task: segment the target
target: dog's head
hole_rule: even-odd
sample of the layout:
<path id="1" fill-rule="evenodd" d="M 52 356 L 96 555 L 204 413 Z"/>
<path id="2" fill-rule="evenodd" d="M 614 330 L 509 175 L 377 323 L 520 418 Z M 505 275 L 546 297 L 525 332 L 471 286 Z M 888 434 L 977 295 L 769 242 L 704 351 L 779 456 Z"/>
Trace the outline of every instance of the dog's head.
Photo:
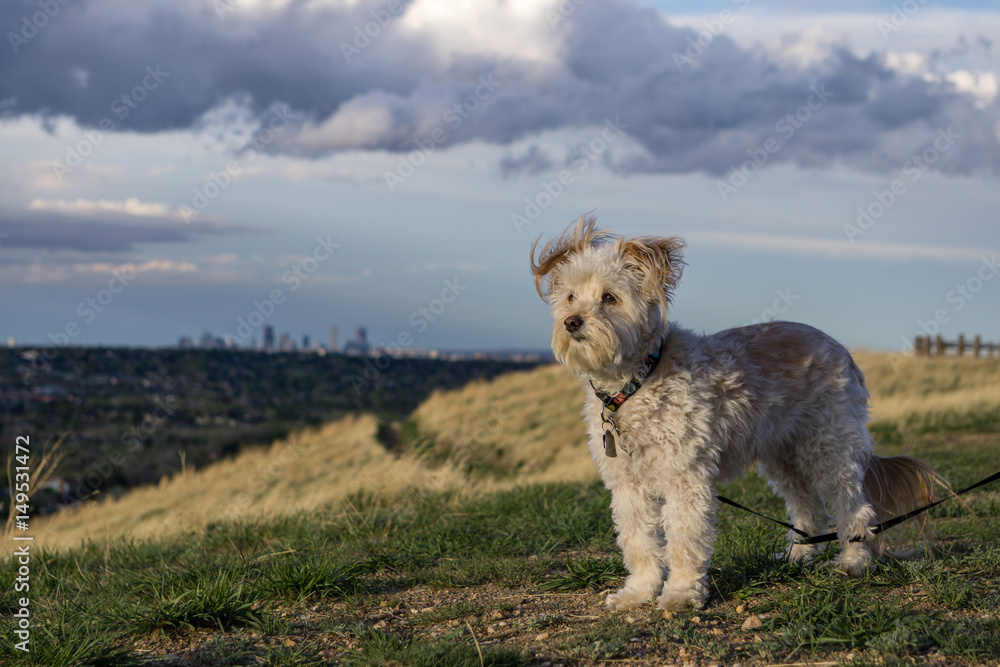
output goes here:
<path id="1" fill-rule="evenodd" d="M 590 374 L 613 371 L 626 359 L 639 352 L 638 346 L 667 325 L 667 311 L 673 291 L 681 275 L 683 241 L 675 237 L 652 237 L 620 238 L 597 228 L 595 217 L 584 216 L 560 236 L 547 242 L 535 261 L 539 238 L 531 247 L 531 266 L 539 295 L 549 303 L 554 319 L 552 346 L 556 359 L 578 374 Z"/>

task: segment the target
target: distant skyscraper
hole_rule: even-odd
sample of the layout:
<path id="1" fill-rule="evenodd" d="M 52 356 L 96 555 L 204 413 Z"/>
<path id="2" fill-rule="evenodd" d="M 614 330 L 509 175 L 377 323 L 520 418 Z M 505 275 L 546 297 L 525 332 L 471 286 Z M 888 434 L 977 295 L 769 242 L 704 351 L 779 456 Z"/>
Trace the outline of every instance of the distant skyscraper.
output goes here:
<path id="1" fill-rule="evenodd" d="M 206 330 L 205 330 L 201 336 L 199 346 L 203 349 L 214 349 L 216 340 L 212 333 Z"/>
<path id="2" fill-rule="evenodd" d="M 355 338 L 346 342 L 343 353 L 351 355 L 366 356 L 369 352 L 369 346 L 367 338 L 367 332 L 365 327 L 359 327 L 356 332 Z"/>
<path id="3" fill-rule="evenodd" d="M 339 351 L 339 328 L 335 325 L 331 326 L 330 333 L 330 347 L 331 351 L 335 352 Z"/>
<path id="4" fill-rule="evenodd" d="M 302 348 L 305 350 L 309 350 L 311 346 L 310 345 L 310 337 L 307 333 L 302 336 Z"/>
<path id="5" fill-rule="evenodd" d="M 288 333 L 281 333 L 279 340 L 279 347 L 282 352 L 290 352 L 295 350 L 295 345 L 293 340 Z"/>
<path id="6" fill-rule="evenodd" d="M 273 326 L 269 325 L 265 325 L 264 332 L 264 341 L 263 343 L 265 351 L 272 351 L 274 348 L 274 331 Z"/>
<path id="7" fill-rule="evenodd" d="M 191 349 L 193 346 L 193 342 L 190 336 L 181 336 L 178 342 L 178 349 Z"/>

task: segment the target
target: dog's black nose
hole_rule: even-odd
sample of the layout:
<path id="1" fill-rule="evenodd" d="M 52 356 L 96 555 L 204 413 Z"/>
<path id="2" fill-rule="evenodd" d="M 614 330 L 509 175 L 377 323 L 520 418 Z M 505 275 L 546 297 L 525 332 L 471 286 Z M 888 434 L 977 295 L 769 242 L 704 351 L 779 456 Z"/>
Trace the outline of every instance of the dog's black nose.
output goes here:
<path id="1" fill-rule="evenodd" d="M 578 315 L 571 315 L 564 320 L 564 326 L 568 332 L 572 333 L 581 327 L 583 323 L 583 319 Z"/>

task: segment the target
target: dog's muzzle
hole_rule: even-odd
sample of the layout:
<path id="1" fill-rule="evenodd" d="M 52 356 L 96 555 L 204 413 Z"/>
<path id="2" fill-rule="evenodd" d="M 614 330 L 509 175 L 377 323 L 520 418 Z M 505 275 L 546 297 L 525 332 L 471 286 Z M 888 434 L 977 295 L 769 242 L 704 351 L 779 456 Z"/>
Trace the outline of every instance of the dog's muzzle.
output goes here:
<path id="1" fill-rule="evenodd" d="M 577 332 L 584 323 L 583 318 L 575 314 L 565 318 L 564 323 L 565 328 L 570 334 Z"/>

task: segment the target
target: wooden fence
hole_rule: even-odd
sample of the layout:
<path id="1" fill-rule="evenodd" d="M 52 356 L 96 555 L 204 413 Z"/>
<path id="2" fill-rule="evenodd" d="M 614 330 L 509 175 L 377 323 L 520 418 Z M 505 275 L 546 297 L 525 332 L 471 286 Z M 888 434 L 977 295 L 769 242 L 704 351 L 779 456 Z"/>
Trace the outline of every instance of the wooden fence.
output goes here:
<path id="1" fill-rule="evenodd" d="M 956 342 L 946 341 L 939 335 L 933 337 L 927 336 L 917 336 L 914 340 L 914 348 L 918 356 L 944 356 L 951 350 L 955 350 L 958 357 L 969 353 L 974 357 L 984 356 L 989 357 L 996 353 L 1000 357 L 1000 343 L 983 342 L 980 335 L 976 335 L 971 341 L 967 340 L 964 334 L 960 334 Z"/>

